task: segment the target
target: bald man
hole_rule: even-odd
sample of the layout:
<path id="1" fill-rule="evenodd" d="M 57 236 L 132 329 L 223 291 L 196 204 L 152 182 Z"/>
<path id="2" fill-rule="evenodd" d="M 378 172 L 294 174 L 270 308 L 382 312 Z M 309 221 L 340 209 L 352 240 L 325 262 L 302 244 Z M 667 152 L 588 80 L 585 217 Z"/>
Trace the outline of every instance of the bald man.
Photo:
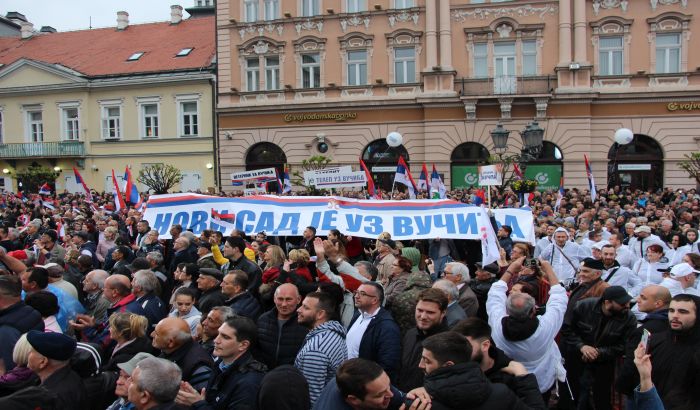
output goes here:
<path id="1" fill-rule="evenodd" d="M 184 319 L 173 317 L 167 317 L 159 322 L 151 334 L 153 347 L 161 351 L 160 357 L 176 363 L 182 370 L 182 380 L 187 382 L 199 392 L 202 388 L 206 387 L 209 380 L 213 375 L 214 363 L 210 355 L 198 344 L 192 338 L 189 325 Z"/>
<path id="2" fill-rule="evenodd" d="M 669 307 L 672 297 L 668 288 L 658 285 L 648 285 L 642 289 L 637 299 L 637 303 L 636 308 L 642 313 L 647 314 L 643 319 L 639 320 L 640 326 L 632 332 L 625 346 L 625 359 L 622 370 L 617 379 L 617 386 L 626 394 L 631 396 L 633 392 L 627 390 L 628 380 L 633 380 L 638 377 L 637 369 L 634 363 L 634 351 L 638 345 L 645 329 L 649 331 L 652 339 L 655 335 L 670 330 L 668 314 Z"/>

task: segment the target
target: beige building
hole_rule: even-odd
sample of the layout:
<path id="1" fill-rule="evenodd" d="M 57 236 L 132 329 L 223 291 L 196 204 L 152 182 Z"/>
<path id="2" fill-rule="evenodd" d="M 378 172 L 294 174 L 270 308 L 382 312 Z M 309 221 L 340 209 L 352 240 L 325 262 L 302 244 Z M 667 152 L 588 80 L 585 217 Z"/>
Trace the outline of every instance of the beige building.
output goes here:
<path id="1" fill-rule="evenodd" d="M 126 11 L 117 13 L 117 27 L 66 32 L 46 30 L 35 31 L 30 23 L 21 20 L 21 37 L 0 38 L 0 175 L 0 188 L 17 191 L 16 172 L 36 163 L 61 171 L 55 183 L 57 191 L 83 192 L 76 182 L 72 168 L 76 166 L 89 188 L 99 191 L 112 191 L 112 168 L 120 180 L 129 165 L 135 178 L 143 166 L 158 163 L 175 165 L 183 172 L 184 180 L 174 189 L 203 191 L 215 186 L 214 131 L 215 56 L 213 7 L 194 7 L 191 14 L 202 17 L 183 19 L 183 8 L 175 5 L 169 10 L 163 10 L 164 18 L 170 14 L 170 20 L 157 23 L 130 25 Z"/>
<path id="2" fill-rule="evenodd" d="M 597 185 L 618 184 L 635 187 L 695 186 L 677 164 L 687 152 L 700 150 L 700 54 L 690 52 L 700 45 L 700 2 L 681 0 L 534 0 L 530 1 L 462 0 L 231 0 L 218 2 L 217 18 L 219 158 L 222 186 L 230 191 L 229 174 L 234 171 L 288 163 L 293 172 L 310 156 L 323 153 L 339 164 L 356 166 L 362 156 L 380 184 L 389 187 L 398 154 L 405 155 L 416 179 L 423 163 L 435 165 L 449 187 L 472 185 L 476 165 L 496 153 L 490 132 L 500 121 L 507 130 L 520 131 L 533 119 L 544 129 L 544 144 L 539 158 L 530 162 L 526 173 L 548 187 L 557 188 L 562 174 L 566 187 L 586 187 L 584 154 L 588 154 Z M 630 145 L 615 146 L 613 135 L 618 128 L 630 128 L 636 136 Z M 391 130 L 403 134 L 402 148 L 388 148 L 383 140 Z M 516 132 L 511 132 L 507 154 L 518 154 L 523 146 Z"/>

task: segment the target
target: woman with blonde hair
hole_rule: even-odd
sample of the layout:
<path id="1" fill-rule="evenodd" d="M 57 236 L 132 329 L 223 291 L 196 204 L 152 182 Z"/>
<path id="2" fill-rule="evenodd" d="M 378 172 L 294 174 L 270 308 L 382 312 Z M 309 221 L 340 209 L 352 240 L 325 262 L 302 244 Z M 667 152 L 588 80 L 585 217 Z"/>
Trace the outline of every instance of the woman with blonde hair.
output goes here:
<path id="1" fill-rule="evenodd" d="M 109 330 L 110 338 L 117 343 L 112 351 L 107 353 L 109 360 L 102 367 L 101 371 L 120 371 L 116 364 L 126 362 L 139 352 L 153 353 L 154 351 L 151 343 L 146 334 L 146 330 L 148 326 L 148 319 L 144 316 L 128 312 L 114 312 L 109 319 Z"/>
<path id="2" fill-rule="evenodd" d="M 292 249 L 289 253 L 289 260 L 285 262 L 284 269 L 288 271 L 293 271 L 294 273 L 308 282 L 314 282 L 313 276 L 309 268 L 310 258 L 309 252 L 305 249 Z"/>
<path id="3" fill-rule="evenodd" d="M 109 252 L 109 250 L 117 246 L 115 242 L 118 234 L 118 229 L 110 226 L 104 229 L 104 238 L 98 243 L 96 252 L 98 261 L 103 265 Z"/>
<path id="4" fill-rule="evenodd" d="M 262 283 L 265 284 L 273 282 L 277 279 L 285 262 L 285 254 L 281 247 L 274 245 L 269 245 L 263 254 L 263 258 L 266 264 L 266 268 L 263 273 L 262 278 Z"/>
<path id="5" fill-rule="evenodd" d="M 12 359 L 16 366 L 0 376 L 0 397 L 4 397 L 27 387 L 37 385 L 40 381 L 38 377 L 32 370 L 27 367 L 29 354 L 32 348 L 26 338 L 26 333 L 20 336 L 13 349 Z"/>

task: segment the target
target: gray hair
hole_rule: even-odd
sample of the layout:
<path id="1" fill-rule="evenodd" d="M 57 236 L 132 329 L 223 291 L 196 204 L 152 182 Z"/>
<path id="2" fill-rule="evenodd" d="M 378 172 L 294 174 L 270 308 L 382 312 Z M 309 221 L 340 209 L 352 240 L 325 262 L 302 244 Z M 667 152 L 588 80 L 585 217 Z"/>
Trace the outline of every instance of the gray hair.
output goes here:
<path id="1" fill-rule="evenodd" d="M 160 266 L 163 262 L 163 257 L 161 253 L 157 251 L 152 251 L 148 253 L 147 252 L 146 258 L 155 262 L 156 266 Z"/>
<path id="2" fill-rule="evenodd" d="M 42 223 L 43 222 L 39 219 L 35 219 L 30 222 L 29 221 L 29 226 L 30 225 L 34 226 L 38 228 L 41 227 Z"/>
<path id="3" fill-rule="evenodd" d="M 92 278 L 91 279 L 94 284 L 100 289 L 104 289 L 105 280 L 109 275 L 109 273 L 105 271 L 100 269 L 96 269 L 88 273 L 88 275 L 92 274 Z"/>
<path id="4" fill-rule="evenodd" d="M 529 318 L 536 304 L 534 299 L 531 295 L 524 293 L 511 293 L 508 297 L 506 304 L 506 311 L 508 315 L 516 319 L 524 319 Z"/>
<path id="5" fill-rule="evenodd" d="M 629 222 L 625 224 L 625 228 L 635 228 L 636 226 L 636 224 L 631 222 Z"/>
<path id="6" fill-rule="evenodd" d="M 221 314 L 222 318 L 222 322 L 236 316 L 236 314 L 232 308 L 228 306 L 218 306 L 211 308 L 210 312 L 213 311 L 219 311 Z"/>
<path id="7" fill-rule="evenodd" d="M 153 229 L 149 231 L 148 234 L 152 234 L 155 233 L 157 237 L 159 234 L 158 230 Z"/>
<path id="8" fill-rule="evenodd" d="M 445 279 L 441 279 L 437 281 L 431 287 L 439 289 L 446 293 L 450 301 L 451 302 L 455 301 L 459 299 L 459 291 L 457 287 L 454 283 L 449 280 Z"/>
<path id="9" fill-rule="evenodd" d="M 363 260 L 359 261 L 358 261 L 353 265 L 357 268 L 359 266 L 364 266 L 367 273 L 371 275 L 369 276 L 372 278 L 376 278 L 378 274 L 378 270 L 376 266 L 374 266 L 371 262 Z"/>
<path id="10" fill-rule="evenodd" d="M 446 264 L 446 267 L 450 266 L 453 275 L 461 275 L 462 283 L 469 283 L 470 279 L 470 275 L 469 268 L 465 264 L 458 262 L 451 262 Z"/>
<path id="11" fill-rule="evenodd" d="M 182 377 L 182 373 L 179 367 L 174 363 L 166 359 L 156 358 L 147 358 L 140 361 L 137 366 L 140 370 L 140 376 L 137 382 L 137 386 L 140 391 L 148 391 L 155 401 L 160 404 L 169 402 L 175 399 L 179 390 Z"/>
<path id="12" fill-rule="evenodd" d="M 134 273 L 134 285 L 140 287 L 143 291 L 147 293 L 154 292 L 160 289 L 160 285 L 158 280 L 155 274 L 150 270 L 144 269 L 138 271 Z"/>
<path id="13" fill-rule="evenodd" d="M 196 239 L 195 234 L 189 231 L 183 231 L 179 236 L 188 240 L 188 245 L 192 243 Z"/>
<path id="14" fill-rule="evenodd" d="M 19 230 L 16 228 L 9 228 L 8 231 L 8 237 L 13 240 L 18 238 L 19 236 Z"/>

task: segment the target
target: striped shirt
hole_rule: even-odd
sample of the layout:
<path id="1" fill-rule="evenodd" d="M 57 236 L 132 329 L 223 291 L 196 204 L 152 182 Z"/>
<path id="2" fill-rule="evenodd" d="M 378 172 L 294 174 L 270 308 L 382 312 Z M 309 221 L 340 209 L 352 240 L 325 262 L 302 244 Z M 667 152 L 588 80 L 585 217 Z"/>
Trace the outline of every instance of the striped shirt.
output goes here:
<path id="1" fill-rule="evenodd" d="M 312 330 L 306 337 L 304 344 L 296 357 L 295 365 L 303 374 L 309 385 L 311 404 L 314 403 L 327 383 L 334 378 L 337 369 L 348 357 L 346 341 L 346 332 L 343 326 L 337 321 L 328 321 Z"/>

